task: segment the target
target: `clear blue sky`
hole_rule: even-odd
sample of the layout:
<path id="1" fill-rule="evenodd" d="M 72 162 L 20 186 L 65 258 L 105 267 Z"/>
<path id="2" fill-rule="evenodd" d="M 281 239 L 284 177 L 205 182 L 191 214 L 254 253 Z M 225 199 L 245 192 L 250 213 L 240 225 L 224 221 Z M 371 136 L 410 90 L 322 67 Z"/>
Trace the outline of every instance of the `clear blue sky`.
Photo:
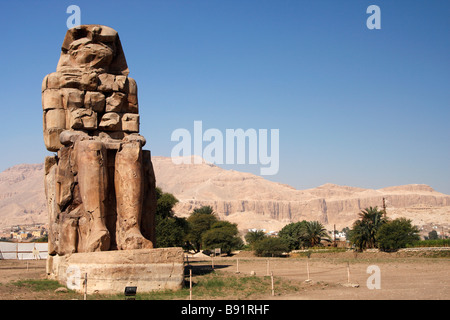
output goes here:
<path id="1" fill-rule="evenodd" d="M 81 24 L 105 24 L 119 31 L 131 75 L 138 82 L 141 119 L 141 134 L 145 136 L 153 155 L 169 156 L 175 143 L 170 140 L 171 133 L 178 128 L 193 130 L 193 121 L 202 120 L 204 129 L 280 129 L 280 169 L 278 174 L 266 178 L 291 185 L 299 189 L 315 187 L 327 182 L 358 187 L 375 188 L 414 183 L 428 184 L 440 192 L 450 194 L 450 2 L 442 0 L 386 0 L 258 0 L 42 1 L 0 1 L 2 39 L 1 60 L 1 150 L 0 171 L 19 163 L 40 163 L 47 154 L 42 136 L 41 81 L 45 75 L 55 71 L 66 29 L 67 7 L 73 3 L 81 7 Z M 381 30 L 368 30 L 366 8 L 373 3 L 381 8 Z M 260 166 L 225 166 L 258 174 Z"/>

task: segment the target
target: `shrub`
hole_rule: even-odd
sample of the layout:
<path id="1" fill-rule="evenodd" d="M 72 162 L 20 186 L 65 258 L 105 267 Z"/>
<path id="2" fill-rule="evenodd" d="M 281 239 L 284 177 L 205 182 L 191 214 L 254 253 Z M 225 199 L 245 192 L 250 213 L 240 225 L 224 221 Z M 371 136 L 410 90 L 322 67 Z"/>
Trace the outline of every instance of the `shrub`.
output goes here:
<path id="1" fill-rule="evenodd" d="M 376 239 L 377 237 L 378 247 L 383 251 L 394 251 L 407 246 L 419 240 L 418 229 L 411 224 L 411 220 L 408 220 L 404 218 L 400 218 L 392 221 L 388 222 L 381 226 L 377 233 Z"/>
<path id="2" fill-rule="evenodd" d="M 264 239 L 266 236 L 265 232 L 260 230 L 256 230 L 258 231 L 250 231 L 245 235 L 245 239 L 248 244 L 252 247 L 253 247 L 254 243 L 255 243 Z"/>
<path id="3" fill-rule="evenodd" d="M 450 246 L 450 239 L 436 239 L 434 240 L 419 240 L 407 245 L 407 247 L 446 247 Z"/>
<path id="4" fill-rule="evenodd" d="M 211 228 L 204 233 L 202 238 L 203 242 L 205 248 L 210 249 L 220 248 L 222 253 L 231 254 L 232 250 L 239 249 L 242 245 L 242 241 L 238 234 L 237 225 L 226 221 L 218 221 L 211 226 Z"/>
<path id="5" fill-rule="evenodd" d="M 282 256 L 283 253 L 289 251 L 289 247 L 286 242 L 279 238 L 273 238 L 269 237 L 262 240 L 258 241 L 254 243 L 255 255 L 262 257 L 269 257 Z"/>
<path id="6" fill-rule="evenodd" d="M 324 226 L 320 222 L 316 221 L 306 221 L 304 220 L 300 222 L 291 223 L 282 228 L 279 233 L 279 237 L 286 242 L 290 250 L 294 250 L 303 247 L 312 247 L 316 246 L 320 244 L 322 240 L 331 240 Z"/>
<path id="7" fill-rule="evenodd" d="M 289 247 L 289 250 L 296 250 L 306 245 L 306 241 L 304 239 L 305 230 L 307 221 L 303 220 L 303 221 L 288 224 L 281 229 L 278 235 L 281 239 L 285 241 Z"/>

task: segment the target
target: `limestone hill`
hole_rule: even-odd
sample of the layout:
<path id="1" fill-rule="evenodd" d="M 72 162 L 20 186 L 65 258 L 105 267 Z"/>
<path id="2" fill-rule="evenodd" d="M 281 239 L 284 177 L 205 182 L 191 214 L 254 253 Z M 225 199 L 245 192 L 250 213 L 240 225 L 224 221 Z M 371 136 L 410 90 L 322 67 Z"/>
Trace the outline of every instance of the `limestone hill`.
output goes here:
<path id="1" fill-rule="evenodd" d="M 304 220 L 318 220 L 331 229 L 335 223 L 338 229 L 351 225 L 362 209 L 371 206 L 381 207 L 383 197 L 387 199 L 388 215 L 393 218 L 403 216 L 413 220 L 413 223 L 420 226 L 432 223 L 443 225 L 450 225 L 450 196 L 438 192 L 426 185 L 419 184 L 389 187 L 377 190 L 327 184 L 311 189 L 299 190 L 287 185 L 270 181 L 253 174 L 224 169 L 208 163 L 175 165 L 168 157 L 152 157 L 157 183 L 164 191 L 174 194 L 180 201 L 175 210 L 178 216 L 186 216 L 195 208 L 205 205 L 211 205 L 221 218 L 238 224 L 239 229 L 257 228 L 269 230 L 280 230 L 286 223 Z M 43 164 L 21 164 L 8 169 L 0 173 L 0 227 L 4 227 L 19 224 L 47 223 L 47 216 L 43 177 Z"/>

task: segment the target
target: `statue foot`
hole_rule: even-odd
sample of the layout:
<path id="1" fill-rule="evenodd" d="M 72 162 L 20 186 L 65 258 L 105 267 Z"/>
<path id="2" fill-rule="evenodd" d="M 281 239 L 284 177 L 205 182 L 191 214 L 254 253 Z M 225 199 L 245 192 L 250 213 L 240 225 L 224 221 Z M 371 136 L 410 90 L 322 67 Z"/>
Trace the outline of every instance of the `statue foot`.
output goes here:
<path id="1" fill-rule="evenodd" d="M 87 248 L 86 252 L 102 251 L 106 251 L 109 249 L 110 245 L 110 235 L 108 230 L 99 230 L 91 233 L 88 238 Z"/>
<path id="2" fill-rule="evenodd" d="M 153 243 L 149 240 L 143 237 L 143 236 L 139 230 L 131 229 L 121 236 L 121 242 L 118 246 L 120 250 L 146 249 L 152 249 L 153 247 Z"/>

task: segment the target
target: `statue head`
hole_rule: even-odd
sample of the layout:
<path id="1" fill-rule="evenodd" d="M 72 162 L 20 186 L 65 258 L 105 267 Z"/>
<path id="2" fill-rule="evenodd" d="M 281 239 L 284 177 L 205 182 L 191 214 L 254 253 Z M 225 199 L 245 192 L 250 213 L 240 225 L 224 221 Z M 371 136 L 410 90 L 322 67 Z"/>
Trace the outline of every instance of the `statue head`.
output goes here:
<path id="1" fill-rule="evenodd" d="M 63 73 L 66 71 L 73 72 L 77 69 L 84 71 L 94 70 L 100 73 L 107 73 L 119 75 L 128 75 L 129 71 L 127 65 L 125 57 L 117 31 L 109 27 L 98 25 L 83 25 L 69 29 L 67 32 L 62 46 L 60 59 L 56 70 Z"/>

